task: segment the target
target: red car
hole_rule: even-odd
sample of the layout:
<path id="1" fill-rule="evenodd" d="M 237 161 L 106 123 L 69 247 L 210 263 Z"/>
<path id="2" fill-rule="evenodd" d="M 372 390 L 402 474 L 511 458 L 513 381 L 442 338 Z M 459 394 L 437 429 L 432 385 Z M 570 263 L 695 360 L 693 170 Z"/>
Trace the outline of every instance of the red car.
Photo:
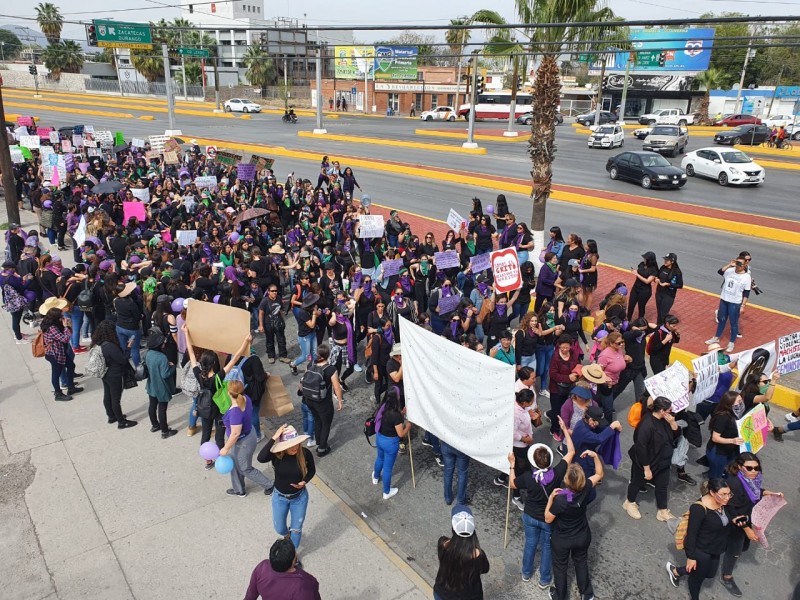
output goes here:
<path id="1" fill-rule="evenodd" d="M 714 126 L 721 126 L 736 127 L 740 125 L 750 124 L 754 124 L 758 125 L 762 123 L 761 119 L 747 114 L 733 114 L 713 123 Z"/>

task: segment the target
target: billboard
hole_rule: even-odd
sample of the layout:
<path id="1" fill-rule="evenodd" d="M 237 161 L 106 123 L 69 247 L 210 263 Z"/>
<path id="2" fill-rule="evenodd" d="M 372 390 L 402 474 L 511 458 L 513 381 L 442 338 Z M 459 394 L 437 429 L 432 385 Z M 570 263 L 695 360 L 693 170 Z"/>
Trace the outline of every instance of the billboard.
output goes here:
<path id="1" fill-rule="evenodd" d="M 639 60 L 636 70 L 655 71 L 684 71 L 699 72 L 708 69 L 715 32 L 714 28 L 680 28 L 658 29 L 648 28 L 646 29 L 631 29 L 630 34 L 630 41 L 635 52 L 644 54 L 646 60 Z M 624 71 L 628 60 L 629 52 L 616 52 L 614 59 L 614 65 L 607 67 L 613 70 Z M 664 66 L 659 66 L 657 59 L 650 60 L 657 52 L 665 54 Z"/>
<path id="2" fill-rule="evenodd" d="M 336 79 L 363 79 L 366 75 L 370 75 L 376 80 L 417 80 L 417 59 L 418 51 L 416 47 L 404 46 L 336 46 L 334 59 L 335 75 Z"/>
<path id="3" fill-rule="evenodd" d="M 631 74 L 627 76 L 628 91 L 685 91 L 689 90 L 695 77 L 676 74 Z M 606 91 L 623 90 L 625 86 L 626 76 L 623 74 L 613 74 L 605 77 L 603 83 L 603 89 Z"/>

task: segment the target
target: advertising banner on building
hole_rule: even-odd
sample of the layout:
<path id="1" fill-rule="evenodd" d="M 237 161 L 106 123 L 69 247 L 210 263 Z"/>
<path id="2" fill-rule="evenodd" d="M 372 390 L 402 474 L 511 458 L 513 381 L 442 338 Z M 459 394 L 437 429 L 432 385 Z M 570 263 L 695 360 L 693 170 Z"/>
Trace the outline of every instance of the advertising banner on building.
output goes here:
<path id="1" fill-rule="evenodd" d="M 699 72 L 708 69 L 715 32 L 714 28 L 648 28 L 648 29 L 630 29 L 630 40 L 634 51 L 655 57 L 646 67 L 639 60 L 637 69 L 649 71 L 682 71 Z M 616 52 L 613 70 L 624 71 L 628 60 L 628 52 Z M 655 55 L 663 52 L 663 62 Z"/>
<path id="2" fill-rule="evenodd" d="M 627 76 L 628 91 L 676 91 L 680 92 L 690 90 L 694 77 L 684 75 L 662 74 L 631 74 Z M 626 77 L 624 74 L 614 74 L 605 77 L 603 83 L 603 89 L 606 91 L 624 90 Z"/>
<path id="3" fill-rule="evenodd" d="M 365 74 L 372 74 L 374 67 L 375 48 L 372 46 L 335 46 L 335 77 L 338 79 L 364 79 Z"/>
<path id="4" fill-rule="evenodd" d="M 374 80 L 417 80 L 417 55 L 418 51 L 417 47 L 403 46 L 379 46 L 375 48 Z"/>

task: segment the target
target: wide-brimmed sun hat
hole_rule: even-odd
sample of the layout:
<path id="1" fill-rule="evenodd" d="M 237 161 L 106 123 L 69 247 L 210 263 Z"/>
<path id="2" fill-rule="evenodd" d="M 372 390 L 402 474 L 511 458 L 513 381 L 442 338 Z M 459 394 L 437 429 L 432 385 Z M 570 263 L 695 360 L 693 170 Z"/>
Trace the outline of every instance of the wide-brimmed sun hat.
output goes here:
<path id="1" fill-rule="evenodd" d="M 304 434 L 299 434 L 294 427 L 290 425 L 281 434 L 279 440 L 275 443 L 271 449 L 272 453 L 282 452 L 295 445 L 301 444 L 309 438 L 309 436 Z"/>
<path id="2" fill-rule="evenodd" d="M 39 309 L 40 314 L 45 315 L 53 308 L 57 308 L 63 311 L 65 311 L 70 304 L 63 298 L 50 297 L 45 300 L 42 304 Z"/>

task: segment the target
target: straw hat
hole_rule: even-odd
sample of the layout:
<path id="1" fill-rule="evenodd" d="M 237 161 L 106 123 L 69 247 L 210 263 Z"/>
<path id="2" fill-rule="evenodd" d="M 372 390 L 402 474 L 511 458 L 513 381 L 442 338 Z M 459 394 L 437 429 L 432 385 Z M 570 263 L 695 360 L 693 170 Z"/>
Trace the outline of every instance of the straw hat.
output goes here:
<path id="1" fill-rule="evenodd" d="M 126 297 L 132 293 L 137 286 L 136 282 L 130 282 L 125 284 L 124 288 L 118 295 L 118 297 Z"/>
<path id="2" fill-rule="evenodd" d="M 722 350 L 722 349 L 721 345 L 717 343 L 714 343 L 707 346 L 707 351 L 708 353 Z"/>
<path id="3" fill-rule="evenodd" d="M 271 449 L 272 453 L 282 452 L 293 446 L 300 444 L 307 440 L 309 436 L 304 434 L 300 436 L 293 426 L 289 425 L 281 434 L 279 440 L 275 443 Z"/>
<path id="4" fill-rule="evenodd" d="M 610 381 L 599 364 L 590 364 L 582 367 L 581 373 L 584 378 L 591 383 L 600 384 Z"/>
<path id="5" fill-rule="evenodd" d="M 41 315 L 46 315 L 50 309 L 57 308 L 63 311 L 66 310 L 69 305 L 65 299 L 53 297 L 50 297 L 45 300 L 40 307 L 39 311 Z"/>
<path id="6" fill-rule="evenodd" d="M 284 254 L 285 250 L 279 245 L 275 244 L 269 248 L 269 253 L 272 254 Z"/>

